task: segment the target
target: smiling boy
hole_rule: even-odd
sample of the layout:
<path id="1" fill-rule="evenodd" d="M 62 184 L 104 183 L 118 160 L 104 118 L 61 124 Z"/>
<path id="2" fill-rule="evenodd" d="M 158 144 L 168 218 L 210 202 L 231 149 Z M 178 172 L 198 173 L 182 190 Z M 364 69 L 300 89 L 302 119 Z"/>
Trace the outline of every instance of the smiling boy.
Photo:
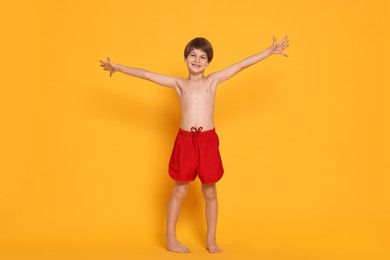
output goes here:
<path id="1" fill-rule="evenodd" d="M 163 75 L 138 68 L 129 67 L 113 63 L 108 57 L 106 61 L 100 61 L 102 67 L 110 72 L 110 77 L 115 72 L 121 72 L 128 75 L 148 80 L 163 86 L 174 89 L 179 97 L 181 108 L 181 121 L 179 131 L 176 138 L 169 164 L 169 174 L 175 182 L 167 211 L 166 242 L 166 248 L 170 251 L 181 253 L 191 252 L 189 248 L 179 242 L 176 236 L 176 228 L 181 206 L 187 194 L 190 182 L 198 176 L 202 184 L 201 189 L 206 206 L 206 218 L 207 228 L 206 245 L 209 252 L 214 253 L 222 252 L 216 242 L 216 233 L 218 210 L 218 205 L 216 184 L 222 177 L 224 172 L 221 157 L 219 151 L 219 140 L 214 127 L 214 110 L 216 90 L 218 85 L 244 69 L 274 54 L 281 54 L 287 57 L 283 50 L 289 46 L 287 37 L 278 43 L 274 36 L 272 46 L 261 52 L 240 61 L 224 69 L 205 76 L 204 72 L 213 58 L 213 48 L 209 41 L 199 37 L 190 41 L 185 48 L 184 53 L 185 62 L 188 70 L 188 75 L 187 79 Z"/>

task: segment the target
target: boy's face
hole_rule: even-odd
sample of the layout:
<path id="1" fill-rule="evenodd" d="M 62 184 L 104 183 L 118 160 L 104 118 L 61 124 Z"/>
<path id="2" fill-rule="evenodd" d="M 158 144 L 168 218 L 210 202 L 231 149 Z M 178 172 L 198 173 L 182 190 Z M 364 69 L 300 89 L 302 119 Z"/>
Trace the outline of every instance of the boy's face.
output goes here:
<path id="1" fill-rule="evenodd" d="M 193 49 L 189 54 L 185 60 L 185 62 L 189 71 L 194 74 L 203 73 L 208 65 L 209 65 L 208 60 L 207 54 L 201 50 L 197 49 Z"/>

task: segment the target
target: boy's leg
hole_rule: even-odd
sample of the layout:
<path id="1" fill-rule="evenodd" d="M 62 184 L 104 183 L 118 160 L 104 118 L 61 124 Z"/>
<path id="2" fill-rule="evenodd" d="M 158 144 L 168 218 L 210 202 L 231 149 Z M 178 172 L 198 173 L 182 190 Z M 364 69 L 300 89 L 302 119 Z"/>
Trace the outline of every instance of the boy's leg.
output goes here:
<path id="1" fill-rule="evenodd" d="M 166 239 L 166 244 L 167 250 L 180 253 L 187 253 L 191 250 L 179 242 L 176 237 L 176 226 L 178 219 L 180 211 L 181 206 L 188 192 L 189 183 L 176 183 L 173 189 L 171 197 L 168 206 L 167 216 Z"/>
<path id="2" fill-rule="evenodd" d="M 202 193 L 205 201 L 206 211 L 207 233 L 206 244 L 207 242 L 207 248 L 210 253 L 217 253 L 222 251 L 218 246 L 216 242 L 216 229 L 217 225 L 218 209 L 217 192 L 215 184 L 210 185 L 202 184 Z"/>

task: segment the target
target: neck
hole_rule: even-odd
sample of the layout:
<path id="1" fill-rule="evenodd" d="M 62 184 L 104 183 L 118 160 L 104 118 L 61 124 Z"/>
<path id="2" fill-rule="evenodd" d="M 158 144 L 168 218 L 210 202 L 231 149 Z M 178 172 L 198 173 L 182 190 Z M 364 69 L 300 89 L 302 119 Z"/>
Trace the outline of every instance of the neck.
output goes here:
<path id="1" fill-rule="evenodd" d="M 198 81 L 204 78 L 204 77 L 203 73 L 195 74 L 191 74 L 191 73 L 189 74 L 187 79 L 191 81 Z"/>

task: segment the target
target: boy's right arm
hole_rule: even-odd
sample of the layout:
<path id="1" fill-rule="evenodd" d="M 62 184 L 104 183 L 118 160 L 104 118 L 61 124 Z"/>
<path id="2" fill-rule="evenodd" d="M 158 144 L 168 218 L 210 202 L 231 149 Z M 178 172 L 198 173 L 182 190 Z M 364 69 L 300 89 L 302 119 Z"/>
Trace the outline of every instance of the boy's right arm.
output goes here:
<path id="1" fill-rule="evenodd" d="M 107 61 L 107 62 L 100 60 L 101 64 L 101 66 L 104 70 L 108 70 L 110 73 L 110 78 L 114 72 L 121 72 L 128 75 L 139 78 L 148 80 L 163 86 L 173 88 L 177 88 L 178 86 L 178 78 L 174 77 L 167 76 L 160 74 L 148 71 L 144 69 L 129 67 L 122 65 L 113 63 L 110 59 L 108 56 Z"/>

